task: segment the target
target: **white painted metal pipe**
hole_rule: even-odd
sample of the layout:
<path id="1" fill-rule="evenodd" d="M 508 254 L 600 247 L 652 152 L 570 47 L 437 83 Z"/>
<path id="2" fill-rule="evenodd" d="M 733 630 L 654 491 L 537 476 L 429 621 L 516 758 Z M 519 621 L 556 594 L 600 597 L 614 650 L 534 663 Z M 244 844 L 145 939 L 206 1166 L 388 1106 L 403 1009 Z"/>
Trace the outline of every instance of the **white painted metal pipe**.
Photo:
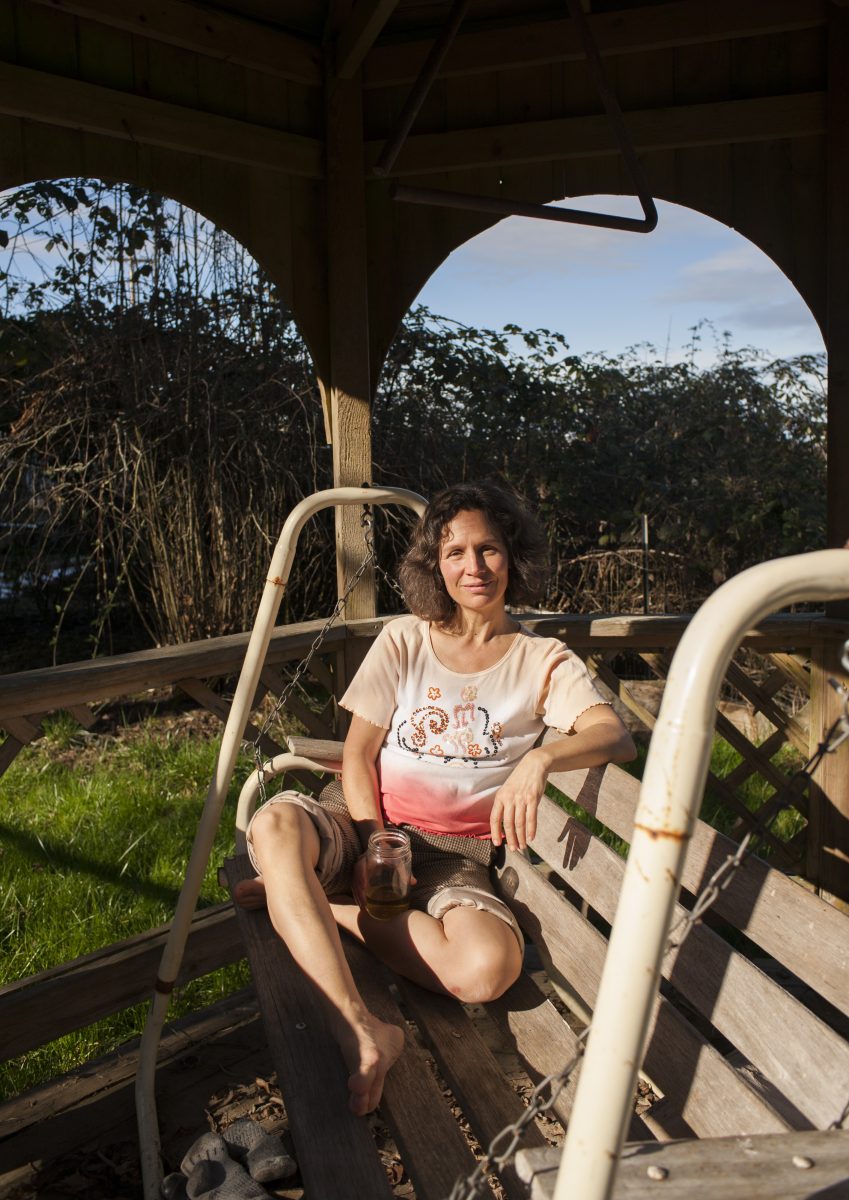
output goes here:
<path id="1" fill-rule="evenodd" d="M 555 1190 L 555 1200 L 608 1200 L 611 1194 L 629 1116 L 686 851 L 699 808 L 708 769 L 720 686 L 733 654 L 746 632 L 775 610 L 802 600 L 830 601 L 849 595 L 849 551 L 836 548 L 762 563 L 729 580 L 706 601 L 687 628 L 674 657 L 652 740 L 635 818 L 634 832 Z"/>
<path id="2" fill-rule="evenodd" d="M 156 1058 L 169 998 L 181 964 L 188 933 L 220 819 L 279 607 L 291 570 L 299 533 L 308 519 L 321 510 L 337 505 L 373 505 L 400 504 L 421 514 L 426 506 L 424 498 L 404 488 L 334 488 L 315 493 L 301 501 L 288 516 L 276 545 L 220 747 L 218 758 L 200 819 L 182 889 L 160 963 L 153 999 L 142 1038 L 135 1094 L 145 1200 L 158 1200 L 162 1169 L 155 1096 Z"/>
<path id="3" fill-rule="evenodd" d="M 316 760 L 292 753 L 281 753 L 263 764 L 263 777 L 266 782 L 275 777 L 290 771 L 299 770 L 308 770 L 335 773 L 341 772 L 342 763 L 335 760 Z M 251 773 L 243 785 L 237 804 L 236 821 L 236 854 L 247 853 L 246 832 L 256 807 L 256 802 L 260 792 L 260 774 L 258 770 Z"/>

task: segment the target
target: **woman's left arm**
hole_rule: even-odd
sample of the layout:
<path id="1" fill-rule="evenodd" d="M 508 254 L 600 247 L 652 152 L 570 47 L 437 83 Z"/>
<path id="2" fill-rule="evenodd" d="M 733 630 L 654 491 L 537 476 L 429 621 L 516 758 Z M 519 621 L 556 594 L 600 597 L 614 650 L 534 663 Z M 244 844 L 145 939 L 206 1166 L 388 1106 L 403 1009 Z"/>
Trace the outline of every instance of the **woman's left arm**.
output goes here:
<path id="1" fill-rule="evenodd" d="M 592 767 L 608 763 L 630 761 L 636 754 L 635 744 L 624 724 L 609 705 L 599 704 L 588 709 L 576 719 L 572 733 L 529 750 L 496 794 L 491 814 L 491 834 L 494 845 L 500 845 L 503 837 L 510 849 L 524 849 L 536 834 L 536 813 L 549 775 L 554 771 Z"/>

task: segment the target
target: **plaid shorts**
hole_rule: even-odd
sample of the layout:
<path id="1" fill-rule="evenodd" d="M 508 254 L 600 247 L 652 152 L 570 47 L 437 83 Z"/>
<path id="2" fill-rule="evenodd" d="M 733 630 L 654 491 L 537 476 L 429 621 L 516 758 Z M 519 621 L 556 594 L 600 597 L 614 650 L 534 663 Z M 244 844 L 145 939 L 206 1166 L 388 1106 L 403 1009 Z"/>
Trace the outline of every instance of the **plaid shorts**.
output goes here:
<path id="1" fill-rule="evenodd" d="M 441 919 L 452 907 L 467 906 L 490 912 L 510 926 L 523 948 L 523 939 L 516 919 L 507 905 L 495 895 L 489 872 L 497 851 L 488 839 L 431 833 L 403 823 L 400 827 L 410 836 L 415 884 L 411 893 L 411 907 Z M 316 873 L 326 895 L 350 894 L 353 867 L 363 852 L 345 801 L 341 781 L 335 780 L 323 789 L 318 799 L 293 790 L 285 791 L 269 799 L 266 804 L 292 803 L 304 808 L 311 816 L 319 836 L 320 847 Z M 252 865 L 259 870 L 253 850 L 253 822 L 260 808 L 247 829 L 247 846 Z"/>

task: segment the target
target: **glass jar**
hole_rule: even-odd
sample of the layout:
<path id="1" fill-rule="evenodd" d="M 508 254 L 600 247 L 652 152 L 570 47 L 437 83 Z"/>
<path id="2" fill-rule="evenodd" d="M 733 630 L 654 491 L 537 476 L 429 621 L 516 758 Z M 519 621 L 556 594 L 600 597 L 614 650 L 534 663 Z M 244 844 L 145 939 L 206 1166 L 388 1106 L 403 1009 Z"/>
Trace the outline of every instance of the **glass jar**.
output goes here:
<path id="1" fill-rule="evenodd" d="M 400 829 L 384 829 L 373 832 L 369 838 L 366 854 L 366 897 L 365 908 L 369 915 L 378 920 L 388 920 L 408 909 L 411 877 L 411 849 L 409 836 Z"/>

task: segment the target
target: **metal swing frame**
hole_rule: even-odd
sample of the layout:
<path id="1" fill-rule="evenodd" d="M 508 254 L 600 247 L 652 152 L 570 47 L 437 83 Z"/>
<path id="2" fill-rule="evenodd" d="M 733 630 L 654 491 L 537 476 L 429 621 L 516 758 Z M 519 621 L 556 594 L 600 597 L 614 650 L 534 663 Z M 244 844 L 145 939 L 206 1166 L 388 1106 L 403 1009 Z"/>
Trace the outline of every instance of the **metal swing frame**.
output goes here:
<path id="1" fill-rule="evenodd" d="M 274 550 L 233 700 L 222 737 L 221 746 L 198 825 L 183 884 L 159 966 L 153 997 L 141 1041 L 135 1091 L 141 1165 L 145 1200 L 158 1200 L 163 1171 L 155 1094 L 155 1079 L 158 1050 L 170 996 L 179 972 L 190 927 L 254 699 L 279 608 L 290 575 L 300 533 L 307 520 L 325 508 L 337 506 L 398 504 L 421 514 L 427 505 L 424 498 L 410 490 L 385 487 L 331 488 L 311 495 L 299 503 L 286 519 Z M 270 776 L 299 765 L 315 765 L 291 755 L 280 755 L 266 766 L 260 765 L 250 778 L 254 799 L 264 774 Z M 245 830 L 240 827 L 236 836 L 242 844 Z"/>

